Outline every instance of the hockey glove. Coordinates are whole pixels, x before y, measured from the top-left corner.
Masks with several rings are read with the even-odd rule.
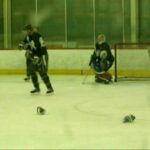
[[[18,48],[20,50],[24,49],[24,44],[23,43],[19,43]]]
[[[32,60],[33,62],[33,64],[38,65],[40,65],[41,61],[41,60],[38,56],[34,56]]]
[[[30,50],[26,50],[25,56],[27,57],[25,58],[32,58],[32,51]]]

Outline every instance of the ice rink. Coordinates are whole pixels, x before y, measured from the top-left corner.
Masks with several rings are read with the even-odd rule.
[[[94,83],[93,76],[88,76],[84,85],[82,82],[85,76],[50,76],[51,81],[55,91],[53,95],[46,96],[46,88],[42,81],[40,81],[41,89],[41,93],[38,95],[32,95],[28,92],[33,89],[32,82],[24,82],[22,75],[15,76],[11,75],[5,76],[1,75],[0,80],[0,149],[68,149],[142,149],[150,149],[150,81],[125,81],[109,84],[111,85],[98,84]],[[136,116],[135,122],[126,124],[122,123],[123,116],[130,114],[130,113]],[[45,115],[37,115],[36,110],[39,105],[47,110]]]

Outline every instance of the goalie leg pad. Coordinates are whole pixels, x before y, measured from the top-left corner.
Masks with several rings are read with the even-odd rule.
[[[106,72],[107,73],[100,74],[96,74],[95,77],[95,82],[108,82],[106,83],[111,82],[112,78],[112,75],[111,74]]]

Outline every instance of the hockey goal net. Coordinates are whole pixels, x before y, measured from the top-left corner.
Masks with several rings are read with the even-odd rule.
[[[114,52],[115,58],[114,71],[115,69],[114,75],[114,79],[117,83],[118,80],[145,80],[150,79],[150,43],[146,43],[146,42],[144,43],[118,43],[114,45]]]

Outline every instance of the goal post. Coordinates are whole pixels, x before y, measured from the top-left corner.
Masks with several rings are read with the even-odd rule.
[[[115,58],[114,67],[114,81],[116,82],[119,80],[137,80],[150,78],[150,43],[146,42],[142,42],[140,43],[116,43],[114,46],[114,54]]]

